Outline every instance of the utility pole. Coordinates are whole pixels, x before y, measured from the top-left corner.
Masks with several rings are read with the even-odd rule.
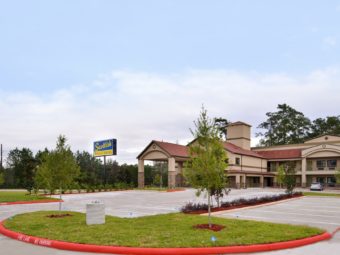
[[[106,167],[106,157],[104,154],[104,184],[106,185],[107,184],[107,180]]]
[[[3,148],[1,143],[0,148],[0,169],[4,168],[3,167]]]

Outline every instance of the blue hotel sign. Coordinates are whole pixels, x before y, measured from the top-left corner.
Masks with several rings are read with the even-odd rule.
[[[104,156],[109,156],[116,155],[117,153],[117,140],[115,139],[110,139],[106,140],[98,141],[94,142],[94,155],[95,157]]]

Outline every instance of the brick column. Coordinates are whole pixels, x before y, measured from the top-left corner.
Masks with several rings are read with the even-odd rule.
[[[307,162],[306,158],[305,156],[302,160],[301,175],[301,184],[303,188],[305,188],[307,184],[306,178]]]
[[[240,176],[238,173],[235,177],[236,188],[239,189],[241,188],[240,177]]]
[[[175,158],[169,158],[168,161],[168,187],[171,188],[175,188],[176,184],[176,173],[175,162]]]

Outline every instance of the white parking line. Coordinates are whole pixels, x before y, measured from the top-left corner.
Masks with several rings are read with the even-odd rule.
[[[267,213],[265,212],[269,213],[280,214],[288,215],[287,214],[293,215],[310,216],[332,218],[339,218],[340,220],[340,216],[321,215],[317,214],[310,214],[298,213],[284,212],[269,210],[256,210],[256,212],[260,212],[260,213],[262,212]]]
[[[317,210],[318,213],[339,213],[339,210],[332,211],[330,210]],[[312,208],[306,209],[304,209],[298,208],[299,211],[310,211],[315,212],[316,210]],[[297,207],[286,207],[292,210],[296,210]]]
[[[303,203],[298,203],[300,204],[292,203],[280,203],[279,205],[283,207],[298,207],[296,208],[305,207],[322,207],[320,208],[325,207],[334,207],[338,209],[340,209],[340,206],[328,205],[327,204],[321,205],[317,203],[307,203],[309,204]]]
[[[309,204],[304,203],[302,204],[297,204],[299,205],[293,204],[283,204],[285,205],[281,207],[294,207],[292,206],[297,207],[308,206],[308,208],[310,204],[312,207],[313,208],[327,208],[336,209],[340,210],[340,206],[316,206],[315,203],[307,203]]]
[[[241,218],[248,219],[246,218],[253,219],[258,219],[270,221],[277,221],[275,222],[281,221],[281,219],[279,220],[273,219],[273,218],[257,216],[240,215],[234,214],[230,214],[226,215],[220,215],[229,218],[228,215],[233,216],[233,218]],[[327,222],[313,221],[308,221],[292,219],[289,219],[289,221],[299,222],[304,223],[311,223],[322,224],[331,225],[340,226],[340,223]]]

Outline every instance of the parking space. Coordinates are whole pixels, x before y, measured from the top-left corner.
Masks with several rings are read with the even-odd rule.
[[[106,214],[121,217],[136,217],[155,214],[175,212],[188,202],[198,203],[207,201],[203,194],[199,199],[195,195],[195,190],[189,189],[184,191],[171,193],[151,191],[126,191],[86,194],[78,194],[66,195],[62,198],[66,201],[62,205],[64,210],[84,212],[86,203],[98,200],[103,201],[106,206]],[[304,198],[251,209],[246,209],[229,212],[224,212],[218,216],[223,217],[256,220],[309,225],[323,228],[332,231],[340,225],[340,198],[316,197],[306,197]],[[16,241],[0,235],[0,251],[7,255],[31,254],[48,255],[89,255],[95,253],[82,253],[50,249]],[[295,249],[272,252],[258,253],[256,254],[275,255],[293,254],[295,255],[306,254],[315,255],[320,254],[335,255],[340,248],[340,236],[338,233],[335,238],[329,241]],[[20,213],[42,210],[58,210],[58,203],[52,203],[50,204],[40,204],[22,205],[0,206],[0,220],[7,218]],[[282,193],[282,190],[270,189],[259,189],[255,188],[244,190],[232,190],[230,194],[223,199],[228,201],[240,198],[250,198]],[[321,250],[328,253],[319,252]]]
[[[261,207],[225,212],[218,215],[220,217],[256,220],[283,223],[287,223],[299,225],[306,225],[318,227],[325,229],[331,232],[340,226],[340,198],[316,197],[304,197],[298,199]]]

